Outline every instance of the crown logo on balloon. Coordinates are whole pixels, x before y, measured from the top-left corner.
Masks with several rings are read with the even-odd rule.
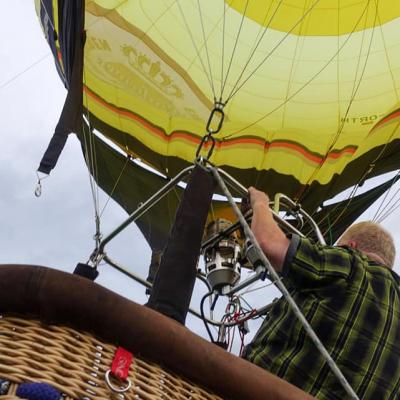
[[[162,69],[161,63],[158,61],[152,61],[147,54],[142,53],[130,45],[124,45],[122,48],[123,55],[127,57],[129,65],[142,74],[161,90],[168,95],[179,98],[183,98],[182,90],[176,85],[171,77],[166,73]]]

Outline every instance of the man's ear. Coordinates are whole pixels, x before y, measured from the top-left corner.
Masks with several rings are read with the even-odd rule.
[[[351,240],[348,242],[348,246],[352,248],[357,249],[357,242],[353,240]]]

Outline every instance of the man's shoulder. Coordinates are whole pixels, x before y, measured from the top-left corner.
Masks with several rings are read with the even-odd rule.
[[[353,263],[352,254],[347,249],[324,245],[317,243],[313,243],[310,239],[296,235],[292,235],[290,245],[286,257],[282,273],[284,277],[290,277],[297,281],[301,278],[298,284],[304,284],[304,277],[308,280],[314,280],[343,278],[347,279]]]
[[[322,257],[327,255],[332,256],[345,257],[346,259],[351,258],[355,255],[352,249],[346,246],[336,246],[315,242],[310,239],[306,237],[301,237],[296,234],[297,238],[292,238],[293,243],[296,245],[296,253],[300,254],[308,255],[312,255],[315,257],[321,256]]]

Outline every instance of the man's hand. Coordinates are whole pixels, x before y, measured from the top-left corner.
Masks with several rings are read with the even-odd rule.
[[[282,270],[284,260],[290,243],[286,236],[274,220],[269,204],[269,198],[267,194],[258,190],[250,186],[248,190],[250,198],[250,202],[253,212],[251,228],[261,248],[270,261],[274,268],[278,271]]]
[[[264,205],[265,206],[269,206],[269,198],[267,194],[254,188],[255,187],[249,187],[248,190],[250,198],[251,209],[252,208],[253,209],[260,204]]]

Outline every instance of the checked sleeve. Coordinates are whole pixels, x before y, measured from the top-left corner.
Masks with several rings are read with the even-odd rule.
[[[295,287],[303,289],[318,287],[327,284],[331,284],[340,280],[346,281],[352,272],[353,264],[353,257],[352,252],[345,248],[337,247],[330,247],[325,245],[315,244],[311,243],[308,239],[293,235],[285,260],[282,273],[283,277]]]

